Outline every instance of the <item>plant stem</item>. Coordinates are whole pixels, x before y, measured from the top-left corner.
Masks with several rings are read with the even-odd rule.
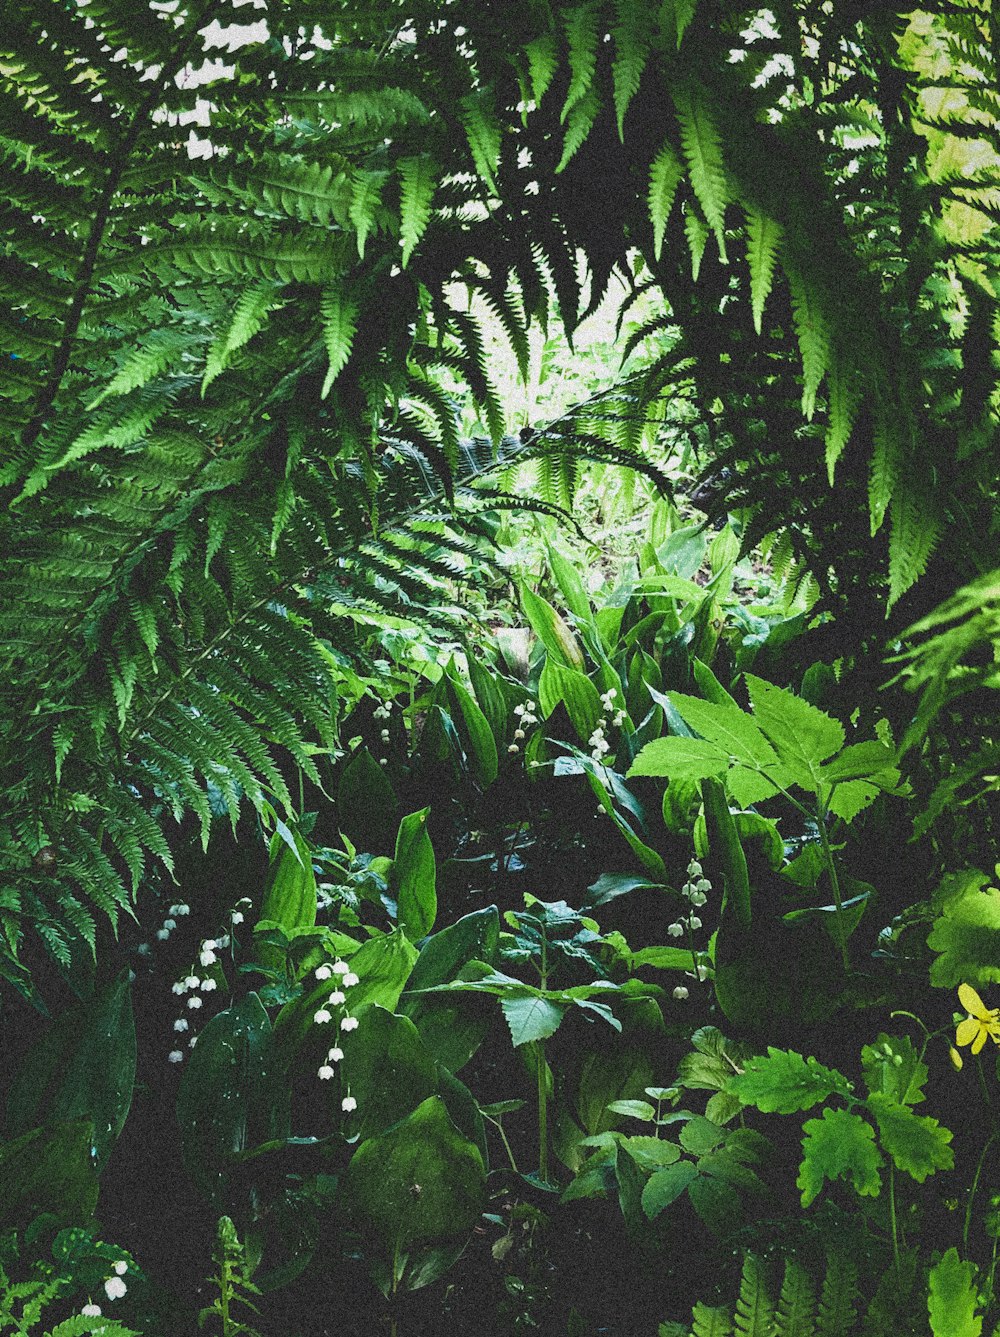
[[[537,1076],[539,1139],[539,1177],[542,1182],[548,1182],[547,1110],[547,1066],[545,1060],[544,1043],[539,1040],[537,1050]]]
[[[968,1245],[968,1240],[971,1224],[973,1205],[983,1167],[987,1153],[997,1138],[998,1134],[994,1132],[987,1141],[980,1156],[969,1193],[963,1227],[963,1254],[967,1253]]]
[[[840,948],[843,966],[846,973],[849,969],[849,964],[844,926],[842,900],[839,879],[826,831],[826,809],[824,804],[820,802],[817,808],[818,827],[835,905],[838,944]]]
[[[898,1230],[897,1213],[896,1209],[894,1164],[890,1160],[889,1169],[889,1207],[894,1269],[898,1279],[900,1267]]]

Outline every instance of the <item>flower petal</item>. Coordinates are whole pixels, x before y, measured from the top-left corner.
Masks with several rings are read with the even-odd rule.
[[[979,1031],[971,1046],[971,1051],[974,1055],[980,1052],[984,1045],[989,1031],[983,1026]]]
[[[980,1024],[974,1017],[968,1017],[959,1024],[956,1030],[956,1044],[960,1046],[969,1045],[975,1040],[979,1033],[980,1029]]]
[[[990,1015],[990,1010],[986,1008],[976,990],[966,983],[958,985],[958,995],[963,1007],[973,1016],[983,1019]],[[993,1016],[998,1015],[995,1010]]]

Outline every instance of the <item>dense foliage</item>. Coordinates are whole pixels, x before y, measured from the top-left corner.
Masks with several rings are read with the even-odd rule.
[[[291,1332],[367,1331],[382,1310],[394,1330],[524,1330],[694,1333],[977,1333],[994,1300],[997,1210],[984,1169],[999,1126],[981,1050],[1000,1030],[987,996],[997,961],[997,572],[998,20],[987,0],[867,5],[785,0],[766,9],[693,0],[526,0],[522,4],[10,0],[0,30],[4,365],[0,603],[0,944],[7,1102],[0,1185],[0,1332],[263,1331],[291,1304]],[[588,1255],[617,1258],[610,1302],[579,1269]],[[618,341],[596,352],[586,321],[610,306]],[[971,1043],[980,1086],[947,1063]],[[532,393],[515,407],[501,350]],[[958,1032],[938,989],[959,989]],[[127,1329],[94,1311],[122,1302]]]

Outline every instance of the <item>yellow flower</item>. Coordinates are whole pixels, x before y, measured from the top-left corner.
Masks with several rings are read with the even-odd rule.
[[[960,1071],[963,1066],[963,1061],[960,1052],[952,1045],[949,1050],[949,1055],[952,1065],[956,1071]]]
[[[958,1025],[956,1032],[956,1045],[971,1045],[972,1054],[978,1054],[984,1046],[987,1037],[991,1037],[995,1043],[1000,1044],[1000,1009],[987,1009],[976,991],[965,983],[958,986],[959,999],[962,1005],[970,1015]]]

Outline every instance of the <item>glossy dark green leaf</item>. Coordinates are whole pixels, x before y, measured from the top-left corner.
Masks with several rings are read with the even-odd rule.
[[[367,749],[361,749],[344,769],[338,786],[336,812],[340,828],[350,839],[357,849],[386,854],[391,848],[396,827],[397,799],[389,779]]]
[[[79,1118],[29,1130],[19,1137],[0,1145],[0,1225],[22,1227],[41,1213],[52,1212],[62,1224],[82,1223],[92,1215],[98,1199],[98,1183],[92,1152],[94,1137],[93,1126],[89,1118]]]
[[[234,1155],[259,1141],[268,1130],[265,1103],[273,1087],[270,1021],[257,995],[253,993],[211,1019],[201,1032],[183,1074],[176,1104],[183,1160],[193,1181],[215,1206],[221,1205],[224,1180]]]
[[[15,1136],[41,1124],[87,1117],[93,1122],[95,1166],[100,1173],[126,1121],[131,1104],[136,1068],[136,1038],[130,986],[125,975],[98,989],[93,998],[62,1013],[26,1057],[12,1085],[7,1106],[8,1131]]]
[[[496,907],[491,906],[466,916],[430,937],[424,944],[407,984],[400,1010],[414,1021],[429,1052],[450,1071],[457,1072],[466,1064],[482,1043],[493,1020],[492,1008],[483,1000],[472,995],[415,995],[410,990],[428,988],[454,980],[471,959],[495,965],[499,948],[499,918]]]
[[[434,1061],[424,1046],[412,1021],[376,1005],[365,1005],[356,1014],[359,1023],[357,1029],[341,1036],[344,1058],[340,1069],[341,1091],[357,1100],[357,1110],[345,1120],[347,1135],[366,1139],[383,1132],[408,1114],[439,1088]]]
[[[427,829],[427,816],[431,809],[427,808],[402,818],[397,835],[394,860],[390,875],[390,888],[397,900],[399,926],[408,938],[414,942],[428,934],[433,926],[437,914],[436,869],[435,856]]]
[[[485,1169],[478,1149],[456,1129],[440,1096],[431,1096],[405,1119],[384,1133],[361,1143],[350,1162],[344,1181],[345,1204],[360,1232],[363,1248],[379,1284],[386,1293],[398,1286],[414,1289],[435,1279],[457,1255],[486,1205]]]

